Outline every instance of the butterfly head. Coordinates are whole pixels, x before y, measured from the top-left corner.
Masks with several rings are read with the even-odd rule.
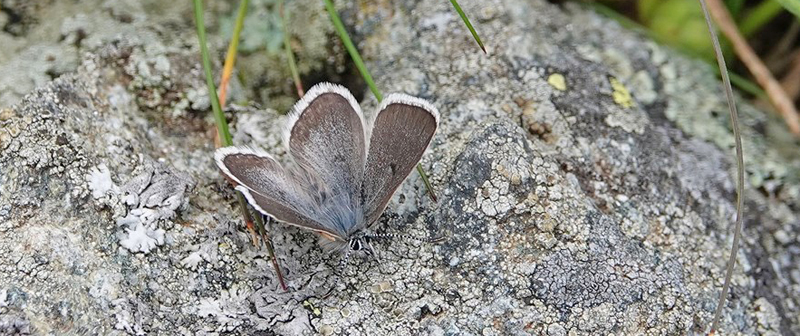
[[[358,237],[351,238],[348,243],[349,247],[352,251],[363,251],[369,256],[372,252],[372,247],[369,241],[370,240],[368,236],[356,236]]]

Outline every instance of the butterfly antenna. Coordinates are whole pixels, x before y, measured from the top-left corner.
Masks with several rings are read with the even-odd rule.
[[[437,243],[445,240],[445,237],[425,238],[421,238],[414,236],[402,234],[386,233],[382,234],[373,234],[365,236],[372,239],[394,239],[399,238],[405,240],[409,240],[427,243]]]

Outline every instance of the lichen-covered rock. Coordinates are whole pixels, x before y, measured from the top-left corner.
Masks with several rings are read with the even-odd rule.
[[[355,257],[341,275],[335,272],[340,256],[324,254],[313,234],[281,224],[270,224],[270,234],[290,291],[280,289],[266,249],[252,246],[233,193],[213,166],[213,118],[199,114],[207,105],[195,49],[180,45],[155,51],[137,39],[119,38],[86,57],[78,71],[37,89],[14,107],[0,110],[0,332],[43,334],[434,334],[632,334],[669,335],[703,333],[713,314],[729,249],[735,197],[732,140],[724,97],[709,67],[685,59],[574,5],[556,6],[543,1],[501,0],[462,3],[490,48],[490,55],[481,54],[447,1],[350,2],[342,8],[381,90],[425,97],[441,110],[441,127],[422,162],[440,199],[432,204],[416,172],[401,186],[375,230],[427,239],[444,237],[439,244],[397,239],[378,243],[379,260]],[[780,123],[744,104],[741,109],[748,176],[745,236],[721,330],[725,334],[800,334],[800,218],[800,155]],[[267,149],[281,161],[288,160],[280,143],[282,121],[276,112],[238,106],[231,115],[234,142]],[[377,103],[370,97],[363,102],[366,112]]]
[[[188,80],[205,83],[201,73],[196,73],[189,67],[196,66],[197,62],[184,62],[188,57],[176,58],[175,51],[184,51],[197,58],[198,50],[186,48],[187,44],[195,44],[197,40],[193,17],[192,1],[157,1],[89,0],[71,2],[49,1],[7,1],[0,12],[0,45],[0,106],[10,106],[34,89],[63,74],[77,70],[83,52],[96,52],[103,46],[124,36],[127,43],[145,46],[132,52],[131,59],[121,59],[136,75],[125,85],[132,87],[143,109],[152,108],[173,117],[195,111],[204,111],[209,109],[206,88],[188,88],[183,86]],[[283,46],[284,39],[279,12],[279,2],[275,0],[252,0],[249,4],[238,55],[237,67],[228,91],[228,101],[241,101],[255,96],[276,106],[288,109],[293,102],[294,87]],[[285,10],[288,16],[287,27],[291,48],[297,59],[298,72],[307,82],[325,79],[342,81],[357,75],[334,32],[324,6],[316,2],[286,1]],[[238,2],[214,1],[204,3],[209,46],[212,52],[224,52],[236,18]]]

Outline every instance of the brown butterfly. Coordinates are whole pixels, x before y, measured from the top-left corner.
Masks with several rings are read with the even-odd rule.
[[[344,87],[328,83],[315,85],[295,106],[289,114],[283,139],[294,164],[284,167],[267,153],[249,148],[235,147],[219,148],[215,154],[216,163],[225,175],[237,184],[236,189],[244,194],[249,203],[258,211],[286,223],[317,232],[328,239],[326,244],[335,249],[348,248],[346,255],[352,250],[371,250],[370,239],[397,235],[377,235],[368,233],[366,229],[378,220],[396,190],[420,160],[436,131],[439,119],[438,110],[425,100],[402,94],[393,94],[386,97],[371,122],[367,125],[359,106],[352,94]]]

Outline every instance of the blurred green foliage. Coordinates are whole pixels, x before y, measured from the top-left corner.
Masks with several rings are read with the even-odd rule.
[[[267,53],[274,54],[282,53],[284,40],[279,8],[280,0],[252,0],[243,26],[239,48],[239,52],[244,53],[251,53],[266,49]],[[232,36],[236,20],[236,13],[235,11],[229,16],[221,18],[220,23],[220,28],[222,36]]]
[[[646,27],[660,41],[710,61],[714,60],[712,45],[705,25],[701,8],[697,0],[641,0],[637,2],[636,12],[639,22]],[[800,19],[800,0],[768,0],[756,1],[736,0],[724,0],[725,5],[742,33],[745,37],[749,37],[772,22],[776,16],[788,10]],[[730,47],[726,40],[722,37],[721,44],[726,57],[732,57]]]
[[[697,0],[640,0],[638,8],[639,21],[645,26],[664,43],[678,47],[708,60],[714,60],[714,52],[704,19],[703,12]]]
[[[783,7],[785,9],[791,12],[792,13],[800,20],[800,0],[777,0]],[[768,1],[775,1],[773,0],[765,0]]]

